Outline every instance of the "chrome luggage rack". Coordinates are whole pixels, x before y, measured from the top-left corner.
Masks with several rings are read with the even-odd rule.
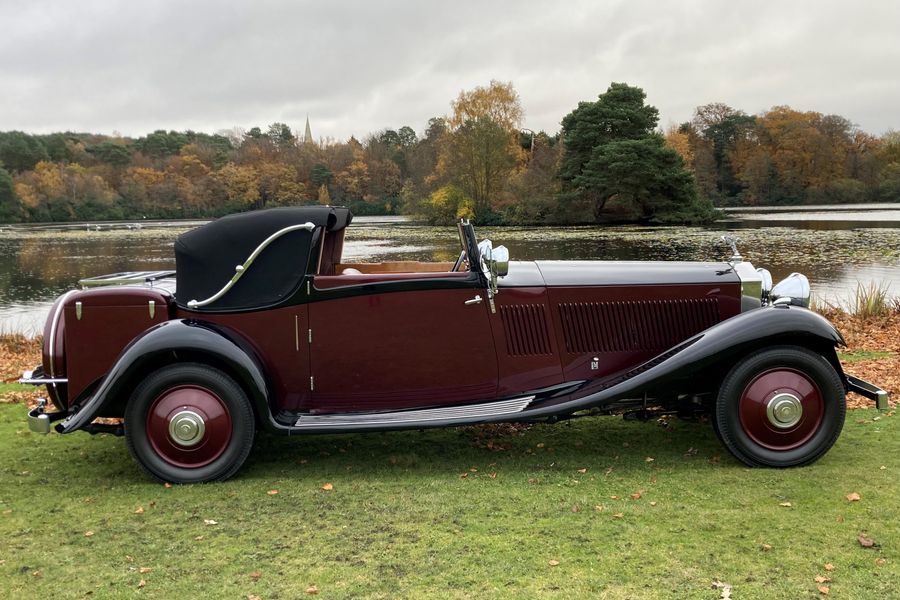
[[[78,285],[85,288],[99,287],[113,285],[126,285],[143,284],[151,286],[158,280],[175,276],[175,271],[169,270],[167,271],[145,271],[123,272],[81,279],[78,281]]]

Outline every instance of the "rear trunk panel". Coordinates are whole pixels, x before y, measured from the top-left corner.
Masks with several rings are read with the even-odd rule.
[[[165,321],[171,317],[172,303],[171,295],[163,289],[141,286],[112,286],[75,292],[66,298],[63,309],[65,362],[68,379],[68,401],[70,405],[90,386],[109,371],[118,356],[131,341],[148,328]]]

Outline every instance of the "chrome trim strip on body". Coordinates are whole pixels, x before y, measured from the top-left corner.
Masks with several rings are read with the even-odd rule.
[[[522,411],[534,400],[535,395],[502,401],[470,405],[374,413],[319,415],[305,415],[297,419],[295,428],[316,428],[324,426],[332,426],[336,427],[358,425],[391,425],[417,422],[455,419],[464,420],[511,415]]]
[[[81,279],[78,281],[78,285],[84,288],[100,287],[114,285],[124,285],[144,283],[152,285],[153,282],[159,279],[172,276],[176,272],[169,270],[162,271],[143,271],[127,272]]]
[[[218,300],[226,294],[236,283],[240,279],[260,253],[271,243],[280,237],[288,233],[299,230],[313,231],[316,227],[312,222],[305,222],[307,223],[286,227],[272,234],[261,243],[257,247],[250,255],[243,264],[235,266],[235,273],[231,279],[214,295],[202,301],[194,300],[190,300],[187,304],[188,308],[197,308],[205,306]]]

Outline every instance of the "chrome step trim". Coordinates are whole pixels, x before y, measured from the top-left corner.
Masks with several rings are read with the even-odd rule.
[[[522,411],[534,400],[535,395],[507,400],[470,405],[375,413],[304,415],[297,419],[295,427],[302,428],[366,425],[386,425],[445,420],[471,421],[483,418],[514,414]]]

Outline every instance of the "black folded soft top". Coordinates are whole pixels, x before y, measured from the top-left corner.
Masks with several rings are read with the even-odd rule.
[[[269,238],[275,236],[255,258],[232,288],[215,301],[196,308],[200,310],[225,311],[254,309],[270,306],[284,299],[301,284],[310,263],[310,253],[322,230],[337,231],[350,224],[353,215],[346,207],[306,206],[269,209],[226,216],[179,236],[174,244],[177,282],[176,302],[186,308],[191,301],[202,302],[216,295],[234,276],[236,266],[241,265]],[[301,228],[283,231],[309,222],[316,228],[312,230]]]

